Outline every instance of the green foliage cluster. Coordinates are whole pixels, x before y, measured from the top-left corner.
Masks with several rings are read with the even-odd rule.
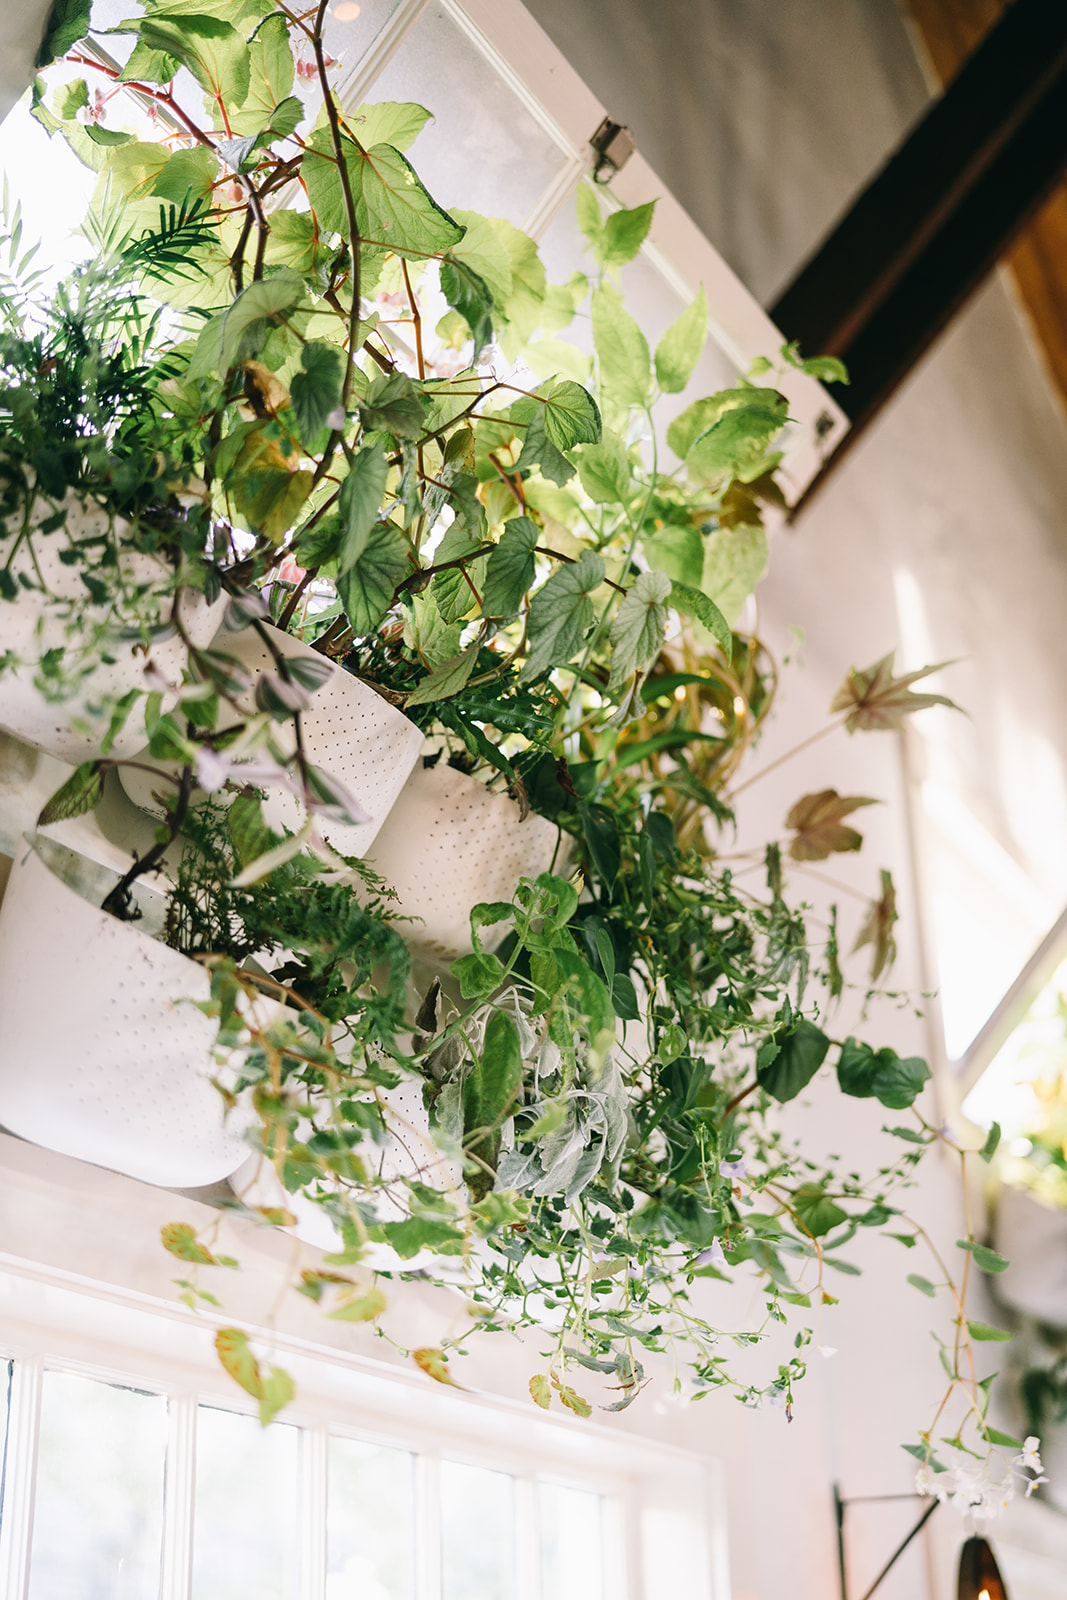
[[[273,657],[252,711],[225,636],[190,655],[176,706],[147,698],[148,762],[170,792],[156,850],[132,866],[108,908],[129,915],[128,885],[181,842],[166,937],[209,967],[221,1041],[251,1038],[239,1086],[259,1113],[254,1142],[287,1194],[315,1201],[337,1226],[340,1249],[298,1286],[336,1319],[382,1323],[382,1279],[412,1269],[465,1286],[476,1327],[558,1329],[530,1394],[587,1416],[591,1407],[562,1376],[575,1364],[611,1382],[611,1410],[630,1404],[645,1382],[640,1353],[687,1347],[697,1394],[732,1383],[745,1401],[791,1400],[812,1326],[766,1385],[735,1377],[728,1357],[788,1315],[832,1302],[825,1270],[856,1271],[838,1252],[864,1227],[905,1228],[896,1197],[929,1140],[903,1129],[904,1153],[869,1180],[791,1148],[779,1114],[832,1059],[842,1094],[909,1108],[929,1076],[923,1062],[825,1032],[827,1008],[843,991],[835,924],[817,944],[803,912],[785,900],[781,839],[767,848],[765,892],[752,893],[720,858],[734,775],[774,699],[775,665],[738,623],[768,560],[763,508],[784,503],[775,475],[789,407],[773,380],[788,365],[840,380],[838,363],[804,360],[792,346],[733,385],[663,413],[698,373],[709,323],[703,288],[652,348],[622,299],[619,274],[647,239],[654,208],[610,209],[590,184],[577,190],[590,270],[550,284],[534,241],[506,221],[437,205],[406,156],[430,114],[412,103],[340,107],[330,85],[317,12],[299,16],[269,0],[146,0],[126,63],[107,68],[80,47],[89,12],[72,2],[46,50],[136,93],[176,130],[164,143],[121,123],[121,95],[97,116],[85,80],[34,89],[35,115],[100,176],[90,229],[139,289],[165,307],[166,349],[147,358],[160,322],[125,322],[106,361],[69,368],[78,395],[48,391],[68,418],[96,417],[90,450],[79,430],[62,486],[81,487],[83,462],[109,476],[115,509],[144,494],[148,440],[165,440],[166,468],[202,483],[196,526],[230,596],[228,625],[255,627]],[[307,763],[299,727],[324,673],[277,650],[275,628],[293,631],[401,706],[447,758],[555,821],[571,855],[568,868],[517,885],[513,899],[474,910],[471,954],[412,989],[401,925],[366,870],[326,849],[315,828],[324,815],[359,820],[339,784]],[[849,678],[834,706],[852,728],[891,726],[926,702],[886,662]],[[800,862],[859,845],[841,817],[867,801],[826,791],[799,803],[789,853]],[[743,1265],[761,1278],[764,1310],[752,1331],[725,1333],[704,1317],[694,1285]],[[219,1356],[268,1413],[286,1399],[285,1376],[261,1371],[241,1334]],[[308,826],[281,838],[266,829],[252,783],[279,781],[305,800]],[[97,804],[104,763],[88,762],[51,801],[45,821]],[[889,964],[896,911],[890,879],[868,917],[876,978]],[[167,1246],[199,1274],[207,1247],[171,1229]],[[413,1351],[414,1360],[438,1381],[450,1381],[446,1351]],[[251,1001],[265,992],[282,1002],[272,1022],[251,1024]],[[317,97],[303,93],[296,62],[317,60]],[[265,1222],[291,1222],[286,1204],[249,1206]],[[11,423],[25,463],[42,440]],[[22,342],[21,384],[45,349]],[[592,353],[559,335],[588,327]],[[295,723],[295,752],[275,735]]]

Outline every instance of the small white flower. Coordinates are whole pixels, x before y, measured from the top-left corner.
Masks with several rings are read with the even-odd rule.
[[[1041,1475],[1028,1481],[1026,1487],[1025,1498],[1029,1499],[1035,1488],[1050,1481],[1045,1475]]]
[[[699,1253],[695,1260],[695,1264],[702,1267],[710,1265],[720,1269],[727,1266],[726,1258],[720,1242],[716,1237],[713,1241],[711,1246]]]
[[[934,1486],[930,1469],[926,1463],[922,1463],[917,1469],[915,1475],[915,1487],[917,1494],[924,1496],[934,1493]]]
[[[836,1347],[831,1347],[820,1343],[817,1347],[821,1355],[826,1359],[832,1358],[838,1353]]]
[[[329,412],[326,417],[326,423],[332,430],[339,431],[344,428],[346,420],[346,413],[344,407],[338,406]]]
[[[746,1164],[744,1158],[740,1157],[736,1161],[722,1160],[719,1164],[719,1175],[731,1178],[738,1178],[746,1176]]]
[[[1013,1465],[1019,1465],[1038,1474],[1042,1472],[1043,1468],[1039,1452],[1040,1440],[1038,1436],[1028,1436],[1024,1441],[1022,1452],[1013,1459]]]

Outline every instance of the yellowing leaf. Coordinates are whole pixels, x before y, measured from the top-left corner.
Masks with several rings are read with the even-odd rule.
[[[217,1265],[215,1256],[200,1242],[193,1227],[186,1223],[170,1223],[161,1228],[161,1241],[167,1250],[182,1260],[204,1265]]]
[[[853,953],[869,943],[873,948],[870,978],[873,983],[892,965],[896,957],[896,946],[892,931],[898,916],[895,900],[895,889],[890,871],[882,869],[881,874],[882,893],[880,898],[871,904],[868,914],[853,947]]]
[[[215,1348],[223,1368],[247,1393],[258,1400],[262,1391],[262,1384],[257,1361],[251,1350],[247,1335],[237,1328],[225,1328],[218,1331],[215,1341]]]
[[[959,709],[951,700],[941,694],[913,693],[911,685],[951,664],[947,662],[937,663],[898,677],[893,676],[893,651],[865,670],[852,669],[831,703],[830,713],[847,712],[845,726],[850,733],[860,730],[880,731],[901,729],[905,716],[936,705]]]
[[[562,1404],[577,1415],[586,1418],[590,1417],[592,1408],[589,1402],[582,1397],[571,1387],[560,1383],[557,1379],[553,1378],[553,1385],[557,1390]]]
[[[793,859],[800,861],[823,861],[833,852],[842,853],[861,849],[862,835],[854,828],[843,823],[843,818],[859,808],[878,802],[868,797],[842,797],[832,788],[802,797],[790,810],[785,820],[785,827],[796,832],[788,850]]]
[[[412,1351],[413,1358],[421,1370],[436,1381],[449,1386],[460,1388],[450,1376],[445,1355],[439,1348],[424,1347]]]
[[[332,1319],[352,1322],[373,1321],[386,1310],[387,1302],[386,1297],[380,1288],[373,1287],[365,1293],[344,1301],[335,1309],[327,1313]]]
[[[529,1390],[531,1397],[537,1405],[544,1409],[549,1409],[551,1401],[551,1387],[549,1379],[543,1374],[535,1374],[529,1381]]]

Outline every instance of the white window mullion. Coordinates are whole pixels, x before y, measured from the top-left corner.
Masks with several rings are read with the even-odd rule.
[[[630,1600],[642,1600],[642,1592],[638,1586],[640,1569],[639,1520],[635,1514],[625,1515],[623,1506],[617,1499],[606,1497],[601,1500],[601,1521],[604,1600],[617,1596]]]
[[[301,1499],[300,1578],[300,1600],[325,1600],[327,1567],[328,1434],[326,1428],[306,1428],[301,1430],[300,1450]]]
[[[536,1485],[531,1479],[518,1478],[514,1480],[515,1582],[515,1600],[542,1600],[542,1589],[540,1579],[540,1550]]]
[[[0,1527],[0,1593],[8,1600],[27,1600],[33,1521],[38,1437],[44,1362],[39,1358],[15,1360],[12,1374],[3,1488],[2,1523]]]
[[[415,1594],[416,1600],[442,1600],[442,1557],[440,1479],[439,1461],[436,1455],[421,1454],[415,1457],[415,1527],[416,1531]]]
[[[190,1600],[192,1587],[193,1532],[195,1501],[196,1445],[198,1403],[195,1395],[182,1394],[168,1396],[168,1431],[165,1476],[164,1521],[160,1600]]]

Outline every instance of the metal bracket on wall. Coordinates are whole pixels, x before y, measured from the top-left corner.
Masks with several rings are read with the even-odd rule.
[[[604,118],[589,142],[595,158],[592,175],[598,184],[607,184],[632,156],[635,149],[635,142],[627,127],[617,124],[609,118]]]
[[[841,1600],[850,1600],[847,1585],[844,1530],[846,1509],[850,1505],[862,1503],[878,1503],[926,1498],[915,1494],[898,1494],[878,1496],[865,1496],[846,1499],[841,1496],[839,1486],[835,1483],[832,1487],[837,1534]],[[860,1600],[870,1600],[905,1550],[937,1509],[940,1502],[935,1498],[890,1557]]]

